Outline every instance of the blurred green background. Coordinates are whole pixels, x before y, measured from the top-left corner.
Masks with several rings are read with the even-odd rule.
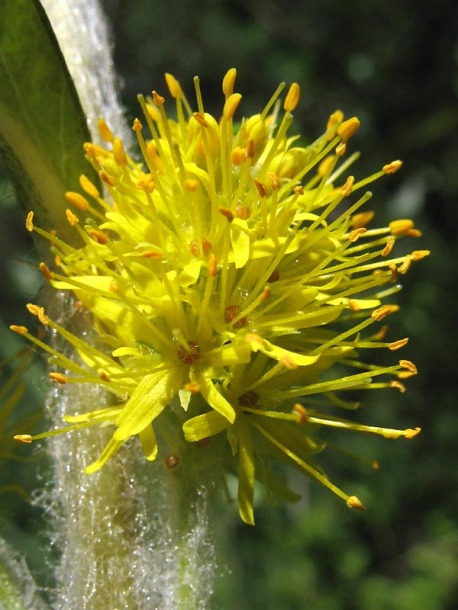
[[[361,119],[362,125],[353,143],[363,154],[355,169],[359,176],[369,174],[394,158],[404,159],[402,172],[374,184],[372,206],[379,224],[393,218],[412,217],[424,235],[410,247],[432,250],[432,256],[410,269],[398,298],[402,312],[390,319],[390,337],[411,337],[401,356],[415,361],[420,374],[408,382],[408,392],[370,393],[370,406],[360,413],[363,421],[400,428],[422,426],[422,435],[411,441],[348,437],[343,441],[359,454],[382,463],[380,473],[337,454],[326,457],[332,479],[362,499],[368,509],[364,514],[349,510],[326,490],[298,479],[294,486],[305,495],[300,505],[272,507],[263,503],[256,507],[257,527],[240,524],[235,507],[219,508],[214,532],[222,547],[218,557],[220,567],[212,610],[271,610],[454,610],[458,605],[458,438],[456,317],[458,244],[455,235],[458,217],[458,9],[453,0],[385,0],[288,0],[181,0],[103,0],[113,28],[115,60],[123,99],[128,117],[137,115],[136,94],[166,90],[163,72],[173,72],[191,99],[193,75],[200,75],[207,109],[218,114],[221,107],[221,78],[229,67],[238,67],[237,91],[243,93],[243,114],[259,111],[280,81],[299,81],[303,93],[294,119],[307,141],[321,134],[330,113],[338,108]],[[4,355],[17,347],[4,326],[28,321],[23,305],[39,291],[39,278],[32,268],[33,254],[11,189],[3,179],[0,183],[1,224],[0,228],[1,350]],[[9,491],[0,495],[0,510],[10,539],[40,533],[40,515]],[[45,389],[38,369],[26,388],[26,408],[34,411]],[[21,464],[12,475],[0,470],[2,486],[18,480],[30,491],[36,483]],[[39,551],[29,541],[28,557],[33,569],[40,564]]]

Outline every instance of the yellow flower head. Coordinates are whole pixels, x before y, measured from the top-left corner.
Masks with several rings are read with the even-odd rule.
[[[362,208],[372,195],[363,189],[369,182],[399,169],[401,161],[392,162],[368,178],[358,179],[346,173],[358,155],[346,156],[349,140],[360,125],[356,117],[345,120],[340,110],[331,115],[325,134],[306,146],[287,134],[300,96],[299,85],[293,84],[280,105],[281,85],[261,113],[235,122],[242,96],[234,91],[236,72],[232,68],[223,79],[224,103],[219,121],[205,111],[198,79],[194,79],[198,109],[193,112],[176,78],[166,74],[167,87],[176,104],[176,119],[167,118],[164,97],[154,91],[150,101],[138,97],[145,117],[132,123],[143,159],[132,158],[102,119],[98,125],[107,149],[89,143],[85,147],[87,158],[104,182],[108,196],[104,199],[94,184],[81,175],[82,193],[67,192],[66,200],[88,217],[83,225],[69,208],[66,215],[81,243],[77,248],[62,242],[58,236],[34,227],[31,213],[26,226],[50,240],[57,265],[55,272],[42,263],[41,271],[56,290],[73,291],[80,307],[90,311],[101,343],[93,346],[48,318],[43,308],[30,304],[28,310],[75,347],[83,363],[71,360],[32,336],[25,327],[13,327],[52,354],[52,363],[61,369],[50,374],[55,383],[80,382],[102,385],[118,398],[114,406],[89,413],[68,414],[69,429],[97,423],[112,424],[115,432],[102,454],[86,471],[95,472],[132,436],[139,435],[147,459],[155,460],[158,449],[155,432],[167,410],[177,411],[185,440],[205,446],[213,436],[228,442],[239,479],[239,511],[244,522],[253,523],[253,491],[256,477],[270,491],[286,497],[292,495],[269,468],[273,461],[287,462],[333,490],[353,508],[362,508],[361,501],[335,487],[310,458],[326,446],[315,434],[320,425],[409,437],[416,433],[356,425],[333,414],[335,408],[356,406],[345,401],[344,391],[366,388],[394,387],[403,390],[401,379],[416,373],[414,365],[405,359],[386,367],[362,364],[359,354],[366,348],[400,349],[408,340],[386,342],[379,322],[398,308],[381,300],[397,291],[396,277],[428,252],[418,251],[399,257],[390,256],[399,237],[420,235],[409,220],[400,220],[385,228],[368,229],[373,213]],[[333,364],[339,363],[339,373],[333,374]]]

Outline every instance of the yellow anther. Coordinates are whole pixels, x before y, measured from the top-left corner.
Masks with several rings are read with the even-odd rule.
[[[388,239],[386,244],[381,254],[382,257],[386,257],[390,255],[394,247],[395,243],[395,238],[391,235]]]
[[[245,148],[237,146],[231,151],[231,161],[233,165],[238,166],[242,165],[247,158],[247,152],[246,148]]]
[[[399,219],[389,223],[389,228],[392,234],[396,236],[402,236],[408,234],[410,230],[414,228],[414,222],[409,219]]]
[[[143,129],[143,125],[142,124],[138,118],[135,118],[132,127],[132,131],[137,132],[141,131]]]
[[[113,155],[114,159],[119,166],[128,164],[128,159],[126,154],[124,148],[123,144],[120,138],[116,138],[113,143]]]
[[[299,102],[300,96],[300,85],[294,82],[291,85],[285,99],[284,104],[284,110],[288,112],[292,112],[297,106]]]
[[[149,103],[146,104],[146,109],[151,119],[156,122],[160,119],[160,113],[157,108],[153,105]]]
[[[235,68],[230,68],[227,72],[223,78],[222,87],[223,92],[226,98],[230,97],[233,93],[235,81],[236,80],[237,72]]]
[[[294,193],[298,195],[303,195],[304,193],[304,189],[302,185],[297,185],[293,190]]]
[[[318,167],[317,172],[320,177],[323,177],[328,171],[333,162],[334,158],[331,154],[330,156],[325,157],[320,163]]]
[[[418,371],[416,367],[411,361],[407,360],[400,360],[399,363],[400,366],[408,371],[413,375],[416,375]]]
[[[198,112],[194,112],[193,114],[193,118],[202,126],[204,127],[208,127],[208,123],[204,116],[204,115]]]
[[[265,286],[263,289],[263,290],[259,297],[261,302],[266,301],[271,295],[271,290],[269,286]]]
[[[308,417],[306,408],[302,405],[298,403],[296,403],[293,408],[294,413],[297,415],[297,423],[305,423],[308,419]]]
[[[174,99],[180,98],[182,95],[182,91],[181,86],[179,82],[173,75],[169,73],[165,73],[165,79],[170,93]]]
[[[240,93],[232,93],[227,99],[224,105],[223,115],[226,120],[231,120],[239,104],[242,97]]]
[[[372,316],[376,321],[380,321],[390,314],[395,312],[399,310],[399,306],[394,304],[386,304],[388,305],[383,305],[377,309],[372,312]]]
[[[92,182],[83,174],[82,174],[79,179],[80,184],[84,191],[89,195],[95,199],[97,199],[101,196],[98,190]]]
[[[194,192],[198,191],[200,187],[200,183],[198,180],[192,179],[185,179],[183,183],[183,186],[187,192]]]
[[[28,328],[24,326],[14,325],[10,325],[9,329],[18,334],[20,334],[24,335],[28,333]]]
[[[390,343],[388,346],[391,351],[395,351],[405,346],[408,342],[408,338],[404,338]]]
[[[75,226],[79,221],[78,217],[70,210],[68,208],[66,211],[66,216],[68,221],[71,226]]]
[[[370,223],[374,216],[374,211],[365,211],[353,215],[351,218],[351,222],[354,229],[365,227]]]
[[[361,308],[357,301],[356,301],[352,299],[348,299],[348,307],[351,311],[355,312],[359,312],[361,309]]]
[[[33,219],[34,214],[33,211],[31,211],[27,214],[26,221],[26,225],[25,223],[26,229],[30,232],[32,232],[34,230]]]
[[[328,140],[332,140],[336,133],[335,129],[343,120],[344,116],[343,111],[337,110],[332,114],[331,114],[328,120],[326,131],[330,131],[327,137]]]
[[[349,496],[347,500],[347,506],[354,509],[364,511],[365,509],[364,505],[362,503],[357,496]]]
[[[33,439],[31,435],[27,434],[20,434],[13,436],[14,440],[27,444],[33,443],[32,442]]]
[[[208,261],[208,273],[211,277],[215,277],[216,276],[218,271],[217,262],[216,256],[214,254],[210,254]]]
[[[49,373],[49,378],[53,381],[62,385],[66,384],[68,380],[67,376],[65,374],[57,372],[53,372]]]
[[[51,280],[52,278],[52,273],[44,262],[42,262],[39,264],[39,268],[41,272],[46,279]]]
[[[27,310],[33,315],[38,316],[39,311],[40,307],[38,305],[30,303],[29,302],[26,306]]]
[[[414,429],[408,429],[404,430],[404,434],[406,439],[411,439],[417,436],[421,432],[421,428],[419,427],[418,427]]]
[[[155,189],[155,183],[154,179],[152,175],[148,173],[149,174],[140,174],[136,184],[138,189],[147,192],[152,193]]]
[[[355,229],[351,231],[348,238],[350,242],[355,242],[363,235],[367,232],[367,229],[363,227]]]
[[[392,174],[398,171],[402,166],[403,162],[400,160],[396,160],[392,162],[383,166],[382,170],[387,174]]]
[[[113,279],[110,283],[109,286],[109,291],[113,293],[115,293],[119,290],[119,286],[117,281]]]
[[[152,92],[153,100],[156,106],[162,106],[165,102],[165,98],[160,95],[155,91]]]
[[[266,174],[270,180],[272,190],[274,191],[278,191],[280,187],[280,181],[277,175],[273,172],[267,172],[267,174]]]
[[[379,462],[374,460],[371,465],[374,471],[380,471],[381,467]]]
[[[396,380],[394,380],[390,382],[390,387],[398,389],[401,393],[404,393],[406,390],[405,385],[400,382]]]
[[[412,259],[411,255],[408,255],[404,257],[402,264],[398,267],[398,272],[403,275],[403,274],[407,273],[410,268],[412,260]]]
[[[344,185],[341,189],[341,193],[342,193],[344,197],[348,197],[351,194],[354,183],[354,176],[348,176],[348,177],[345,184]]]
[[[105,142],[109,143],[113,142],[114,138],[114,134],[113,133],[103,118],[100,118],[97,123],[98,130],[100,134],[100,135]]]
[[[379,330],[373,337],[373,340],[378,341],[383,341],[385,338],[387,334],[388,330],[388,326],[384,325]]]
[[[74,206],[78,209],[82,211],[86,211],[89,209],[90,205],[88,201],[85,197],[80,194],[76,192],[69,192],[71,191],[65,193],[65,199]]]
[[[343,122],[337,129],[337,133],[342,139],[342,141],[346,142],[358,129],[360,125],[360,121],[357,117],[353,117]]]
[[[337,156],[343,156],[346,152],[346,142],[341,141],[336,147],[335,151]]]
[[[254,182],[260,196],[262,198],[266,197],[268,193],[266,186],[259,180],[255,178]]]

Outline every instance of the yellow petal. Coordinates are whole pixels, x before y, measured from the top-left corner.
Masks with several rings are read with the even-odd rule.
[[[183,375],[180,375],[177,370],[169,369],[144,376],[138,385],[116,420],[116,424],[118,428],[114,434],[113,438],[119,441],[123,441],[145,429],[163,410],[176,394],[183,383]]]
[[[223,416],[232,424],[235,420],[236,415],[235,411],[231,405],[216,388],[211,378],[210,378],[202,371],[196,372],[191,375],[191,381],[197,382],[200,387],[201,394],[212,408]]]
[[[245,340],[251,347],[254,352],[260,351],[269,357],[274,359],[284,364],[288,368],[293,368],[297,366],[308,366],[316,362],[320,356],[310,356],[296,353],[285,349],[275,345],[253,333],[250,333],[245,336]]]
[[[195,442],[215,435],[226,429],[229,425],[227,418],[226,418],[216,411],[210,411],[210,412],[197,416],[185,422],[183,426],[183,430],[185,437],[188,442]]]
[[[139,433],[139,435],[143,450],[147,460],[149,461],[153,461],[156,459],[158,451],[158,447],[154,430],[152,425],[150,424]]]
[[[239,448],[239,472],[238,495],[238,506],[240,516],[244,522],[250,525],[254,525],[253,501],[255,477],[255,471],[254,454],[250,435],[244,426],[238,426]]]

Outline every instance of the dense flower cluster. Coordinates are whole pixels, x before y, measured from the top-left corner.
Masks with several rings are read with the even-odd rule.
[[[164,98],[154,91],[150,100],[139,97],[145,125],[135,118],[133,126],[143,158],[141,163],[128,156],[122,143],[101,119],[98,130],[108,146],[85,145],[86,156],[106,186],[107,198],[83,175],[80,184],[85,194],[67,192],[68,202],[87,216],[83,227],[70,208],[66,216],[83,244],[73,248],[53,233],[35,227],[30,213],[26,227],[51,241],[56,271],[41,263],[41,270],[55,289],[74,292],[79,307],[91,312],[100,343],[93,346],[50,319],[43,308],[31,303],[28,310],[75,347],[82,362],[67,358],[20,326],[11,327],[51,354],[55,371],[49,375],[56,383],[89,383],[103,386],[116,397],[113,406],[85,414],[83,409],[66,417],[70,429],[95,424],[113,425],[113,438],[87,472],[95,472],[133,436],[139,435],[147,460],[155,460],[158,450],[157,434],[164,412],[176,412],[186,441],[204,446],[215,437],[227,439],[238,479],[239,514],[246,523],[253,523],[253,494],[256,478],[271,492],[287,497],[289,492],[270,466],[275,461],[288,463],[330,488],[353,508],[362,508],[361,502],[333,485],[311,457],[327,445],[316,436],[318,427],[329,426],[379,433],[388,437],[413,437],[418,430],[379,429],[356,424],[335,415],[337,409],[357,406],[345,399],[344,391],[390,387],[403,391],[402,379],[416,373],[414,364],[402,359],[387,367],[362,363],[360,353],[367,348],[400,349],[408,340],[385,342],[386,328],[378,323],[398,307],[381,301],[398,290],[396,281],[425,250],[394,258],[392,252],[399,237],[420,235],[410,220],[398,220],[383,228],[368,229],[373,213],[362,208],[372,195],[363,189],[373,180],[398,170],[402,162],[393,161],[371,176],[360,180],[347,173],[358,154],[346,157],[348,141],[360,125],[357,118],[345,119],[339,110],[330,117],[325,133],[305,147],[288,134],[300,93],[298,84],[292,84],[280,108],[281,85],[261,113],[233,123],[242,96],[234,91],[236,72],[231,68],[223,79],[224,107],[219,121],[205,111],[198,82],[195,78],[197,112],[191,109],[176,78],[166,75],[169,92],[176,102],[176,119],[167,118]],[[18,437],[27,442],[47,435]]]

